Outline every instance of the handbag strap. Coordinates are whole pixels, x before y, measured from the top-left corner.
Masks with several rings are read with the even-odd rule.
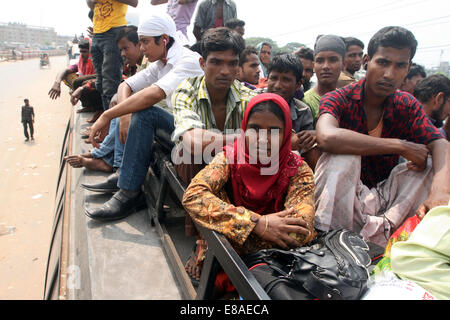
[[[303,285],[304,289],[317,298],[323,300],[343,300],[343,299],[339,291],[335,289],[326,286],[312,271]]]

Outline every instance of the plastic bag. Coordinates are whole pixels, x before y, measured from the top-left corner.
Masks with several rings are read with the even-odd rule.
[[[392,271],[382,271],[372,277],[368,284],[368,289],[361,299],[362,300],[436,300],[436,298],[429,292],[413,281],[399,279]]]
[[[419,223],[421,221],[417,215],[415,215],[407,219],[403,224],[403,225],[396,230],[389,239],[385,249],[384,255],[382,259],[378,262],[374,268],[371,273],[372,275],[377,274],[383,271],[391,271],[391,262],[390,258],[391,248],[393,244],[400,241],[404,241],[408,240],[411,234]]]

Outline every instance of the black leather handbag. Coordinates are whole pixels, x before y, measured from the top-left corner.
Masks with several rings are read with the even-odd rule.
[[[324,234],[316,239],[310,246],[289,250],[272,249],[262,250],[254,254],[242,257],[251,271],[272,299],[281,300],[310,300],[314,299],[325,300],[357,300],[362,296],[367,288],[367,282],[369,278],[368,266],[372,263],[368,253],[369,248],[365,241],[357,234],[348,230],[335,230]]]

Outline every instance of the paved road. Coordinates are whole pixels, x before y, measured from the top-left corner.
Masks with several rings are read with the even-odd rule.
[[[67,59],[64,55],[60,57],[51,57],[51,69],[39,69],[39,59],[0,63],[0,126],[1,130],[0,141],[0,277],[0,299],[42,299],[46,263],[53,220],[54,202],[59,163],[59,156],[63,137],[71,109],[67,88],[63,85],[62,98],[55,101],[49,99],[47,94],[57,73],[67,65]],[[28,98],[36,113],[35,142],[24,142],[23,129],[20,119],[20,113],[24,98]]]

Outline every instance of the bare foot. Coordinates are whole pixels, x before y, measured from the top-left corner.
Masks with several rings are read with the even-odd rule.
[[[205,240],[197,240],[196,242],[196,246],[195,250],[191,255],[187,261],[185,265],[185,269],[188,274],[194,279],[196,280],[200,280],[203,263],[205,256],[205,252],[207,247],[206,242]]]
[[[74,155],[70,156],[67,156],[63,159],[73,167],[75,168],[79,168],[84,167],[91,170],[94,170],[106,172],[112,172],[113,170],[112,166],[109,165],[102,159],[84,157],[83,155]]]
[[[97,136],[93,139],[98,143],[102,143],[104,141],[102,140]],[[85,139],[84,142],[87,144],[91,144],[90,140],[89,139]]]
[[[80,155],[71,155],[73,156],[68,156],[64,157],[64,160],[70,165],[75,168],[79,168],[83,167],[83,161],[84,157]]]

